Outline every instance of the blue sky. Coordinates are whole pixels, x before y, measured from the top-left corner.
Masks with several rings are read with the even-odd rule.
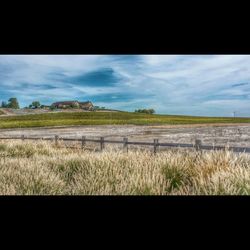
[[[250,116],[250,55],[0,55],[0,101],[7,100],[11,97],[17,97],[22,107],[28,105],[33,101],[38,100],[44,104],[50,104],[55,101],[68,100],[92,101],[95,105],[130,111],[140,108],[154,108],[157,113],[164,114],[202,115],[213,116],[232,116],[233,110],[240,116]]]

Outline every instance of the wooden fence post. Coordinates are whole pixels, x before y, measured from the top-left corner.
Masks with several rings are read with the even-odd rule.
[[[58,135],[55,135],[55,144],[57,147],[58,143],[58,137],[59,139]]]
[[[128,146],[127,141],[128,143],[128,138],[123,138],[123,147],[124,151],[128,152]]]
[[[154,154],[156,154],[157,150],[159,145],[158,144],[159,140],[158,139],[154,139]]]
[[[87,138],[84,136],[82,136],[82,149],[83,149],[86,143],[85,139]]]
[[[201,140],[196,139],[195,142],[195,147],[196,151],[200,151],[201,150],[202,142]]]
[[[21,137],[23,142],[25,138],[25,137],[23,134]]]
[[[100,150],[102,151],[104,148],[104,137],[100,137]]]

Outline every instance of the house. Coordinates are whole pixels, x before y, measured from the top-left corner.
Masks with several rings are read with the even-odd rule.
[[[76,108],[78,108],[90,111],[91,110],[92,110],[94,106],[93,105],[90,101],[85,102],[71,101],[65,101],[63,102],[56,102],[51,105],[53,107],[59,109]]]
[[[51,105],[53,107],[59,109],[68,108],[79,107],[79,105],[77,101],[65,101],[63,102],[56,102]]]
[[[94,106],[92,103],[93,102],[88,101],[86,102],[79,102],[79,105],[81,109],[88,110],[93,110]]]

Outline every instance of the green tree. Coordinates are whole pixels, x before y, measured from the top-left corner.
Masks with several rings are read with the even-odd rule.
[[[2,101],[1,107],[4,108],[5,108],[9,105],[4,101]]]
[[[9,102],[8,105],[9,108],[18,109],[20,109],[19,104],[17,98],[13,98],[15,97],[11,98],[7,101]]]
[[[39,108],[41,105],[39,101],[33,101],[32,103],[32,107],[37,108]]]
[[[155,112],[155,110],[153,109],[148,109],[149,114],[154,114]]]

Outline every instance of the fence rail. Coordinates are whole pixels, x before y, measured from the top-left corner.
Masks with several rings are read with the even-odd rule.
[[[196,140],[194,144],[176,143],[160,143],[158,139],[154,139],[154,141],[152,142],[144,142],[128,141],[128,138],[123,138],[123,140],[122,141],[112,140],[105,140],[104,137],[100,137],[100,139],[89,139],[84,136],[81,137],[83,138],[66,138],[60,137],[57,135],[54,137],[26,137],[23,135],[19,137],[0,137],[0,140],[11,140],[9,139],[18,140],[43,140],[54,141],[56,145],[57,143],[58,145],[58,141],[70,141],[81,142],[82,148],[86,145],[86,142],[90,142],[99,143],[100,145],[100,150],[103,150],[104,148],[105,143],[118,144],[123,144],[123,148],[127,150],[128,150],[128,145],[152,146],[155,154],[158,151],[159,147],[186,148],[193,148],[198,151],[205,150],[224,150],[226,149],[235,152],[239,152],[250,153],[250,148],[248,147],[237,147],[219,146],[203,145],[201,140]]]

